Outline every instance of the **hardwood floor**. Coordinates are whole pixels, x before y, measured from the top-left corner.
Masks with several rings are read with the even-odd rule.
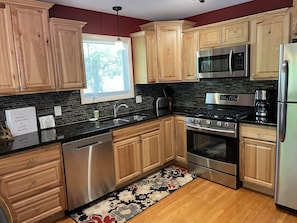
[[[297,216],[287,212],[280,210],[276,208],[272,197],[268,196],[243,188],[236,190],[231,189],[203,179],[199,178],[189,183],[138,215],[128,221],[128,223],[149,223],[153,222],[158,223],[239,223],[260,223],[297,223]],[[74,221],[67,217],[55,223],[74,223]]]

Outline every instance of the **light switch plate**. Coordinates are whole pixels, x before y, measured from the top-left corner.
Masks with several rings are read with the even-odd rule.
[[[55,116],[61,116],[62,114],[61,106],[54,106],[54,112]]]
[[[142,103],[142,96],[141,95],[137,95],[136,98],[136,103]]]

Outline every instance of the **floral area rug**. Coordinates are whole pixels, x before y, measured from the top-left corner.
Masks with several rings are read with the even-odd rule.
[[[121,190],[112,193],[104,200],[102,200],[90,207],[72,214],[71,217],[78,223],[123,223],[170,194],[183,186],[193,180],[195,176],[187,172],[187,170],[183,168],[175,166],[170,166],[159,171],[133,184],[128,186]]]

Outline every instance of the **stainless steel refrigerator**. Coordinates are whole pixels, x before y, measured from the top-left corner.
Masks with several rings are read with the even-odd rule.
[[[276,167],[275,188],[275,195],[274,199],[277,206],[295,211],[297,211],[297,43],[292,43],[290,44],[285,44],[280,46],[280,55],[279,74],[278,87],[277,134]]]

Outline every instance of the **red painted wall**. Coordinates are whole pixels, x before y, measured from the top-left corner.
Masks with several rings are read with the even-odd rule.
[[[117,26],[116,15],[99,12],[92,11],[59,5],[55,5],[49,10],[50,17],[54,17],[70,19],[87,22],[87,25],[83,28],[83,32],[88,33],[106,35],[112,35],[117,36]],[[119,16],[120,36],[124,36],[128,37],[130,33],[140,31],[139,25],[144,24],[151,21],[132,18],[123,16]]]
[[[240,17],[258,13],[272,10],[287,7],[293,7],[293,0],[253,0],[253,1],[234,6],[195,16],[187,18],[185,19],[187,20],[196,22],[196,26],[204,25],[207,24],[226,20]],[[71,19],[87,22],[87,25],[83,28],[83,32],[88,33],[107,35],[112,35],[117,36],[116,15],[104,13],[70,7],[59,5],[54,5],[50,10],[50,17],[55,17]],[[127,17],[123,16],[119,16],[120,32],[120,36],[129,36],[129,34],[135,32],[140,31],[139,25],[146,23],[150,21]]]
[[[292,7],[293,5],[293,0],[253,0],[253,1],[234,6],[211,12],[198,15],[191,17],[186,18],[186,20],[197,22],[195,26],[199,26],[212,23],[241,17],[272,10],[278,9],[286,7]],[[207,0],[205,0],[205,4],[207,4]]]

